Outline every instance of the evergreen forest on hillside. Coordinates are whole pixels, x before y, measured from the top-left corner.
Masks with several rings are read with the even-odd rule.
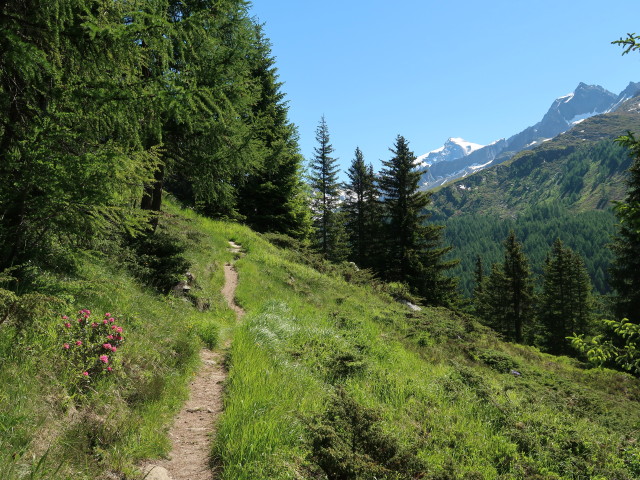
[[[377,173],[357,146],[342,182],[326,117],[319,117],[314,154],[304,161],[269,41],[245,0],[131,0],[7,0],[0,7],[0,384],[0,479],[143,479],[145,465],[171,455],[169,428],[189,395],[190,382],[201,366],[199,353],[204,347],[224,355],[224,409],[216,422],[208,467],[222,479],[635,479],[640,477],[640,448],[637,442],[640,394],[640,138],[640,115],[629,109],[587,119],[577,128],[501,164],[428,193],[420,187],[421,172],[407,137],[390,135],[390,152]],[[222,293],[229,267],[239,274],[236,302],[247,314],[239,320]],[[630,35],[617,41],[625,54],[640,51],[640,36]]]

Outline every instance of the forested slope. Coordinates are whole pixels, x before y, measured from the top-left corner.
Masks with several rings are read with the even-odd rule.
[[[535,149],[523,152],[504,164],[488,169],[455,182],[434,192],[430,209],[433,222],[446,224],[445,239],[455,247],[455,255],[462,261],[452,273],[460,276],[462,289],[466,295],[471,294],[473,265],[479,254],[488,266],[500,259],[500,243],[512,228],[524,241],[525,249],[537,272],[541,273],[544,260],[553,241],[558,237],[583,257],[595,287],[601,294],[609,291],[606,271],[613,255],[606,246],[614,232],[615,219],[610,207],[624,197],[626,173],[632,162],[627,150],[613,140],[627,131],[640,128],[640,120],[636,110],[638,98],[629,101],[621,111],[589,118],[569,131]]]

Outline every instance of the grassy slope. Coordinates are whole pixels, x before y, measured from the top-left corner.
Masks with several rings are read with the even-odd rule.
[[[37,337],[22,341],[31,351],[7,348],[7,330],[0,331],[0,377],[5,387],[0,395],[0,417],[3,430],[0,468],[8,469],[28,463],[26,456],[12,462],[8,457],[25,449],[34,435],[53,441],[52,454],[44,465],[56,467],[50,458],[63,459],[68,478],[100,478],[107,471],[121,472],[135,479],[133,465],[141,459],[157,457],[167,452],[166,427],[183,398],[199,342],[195,332],[203,325],[219,325],[223,336],[233,337],[224,414],[213,453],[224,466],[223,479],[325,478],[321,467],[343,472],[342,478],[514,479],[519,478],[572,478],[631,479],[640,476],[639,450],[633,441],[640,423],[640,386],[635,378],[605,370],[583,370],[576,362],[544,355],[530,348],[506,344],[470,319],[442,309],[424,309],[416,314],[372,286],[361,287],[305,266],[296,253],[278,249],[244,226],[210,221],[170,205],[166,226],[186,239],[200,295],[213,306],[203,313],[183,301],[167,299],[143,289],[107,261],[86,257],[78,280],[64,282],[51,278],[47,288],[62,290],[70,306],[116,311],[128,333],[122,349],[123,372],[116,382],[103,383],[76,408],[61,387],[62,375],[52,374],[47,362],[59,358],[55,332],[59,321],[45,316]],[[248,312],[242,324],[236,327],[218,292],[222,284],[222,265],[232,257],[226,248],[229,238],[241,244],[248,254],[237,262],[240,278],[238,301]],[[340,406],[364,421],[340,423]],[[42,454],[48,441],[37,441],[34,449]],[[42,472],[32,478],[66,478]],[[15,471],[1,478],[19,478]]]
[[[214,451],[225,467],[224,479],[282,478],[323,478],[318,463],[348,463],[354,451],[362,456],[369,455],[369,469],[354,465],[355,478],[371,478],[379,463],[387,467],[384,478],[635,478],[640,474],[634,437],[640,420],[637,404],[640,394],[638,382],[627,375],[612,372],[583,370],[576,362],[544,355],[530,348],[501,343],[494,335],[471,320],[446,310],[428,309],[416,313],[369,287],[355,286],[300,264],[292,252],[277,249],[244,227],[209,223],[210,234],[226,236],[242,244],[248,254],[237,263],[240,276],[239,301],[248,313],[234,340],[225,412]],[[332,454],[322,450],[322,428],[331,424],[329,415],[321,416],[335,401],[336,388],[357,404],[372,409],[377,429],[398,456],[408,460],[400,467],[391,460],[378,459],[365,443],[343,452],[336,437],[359,438],[353,431],[335,433]]]
[[[224,280],[222,265],[232,258],[223,240],[208,239],[203,243],[201,234],[195,230],[177,228],[174,217],[167,216],[163,221],[165,227],[181,235],[189,247],[187,254],[194,265],[193,272],[200,286],[195,293],[211,306],[208,311],[200,311],[189,302],[173,297],[165,297],[141,285],[119,266],[119,259],[95,253],[79,253],[76,262],[79,268],[74,276],[61,276],[42,271],[36,272],[34,289],[45,295],[44,302],[35,302],[39,307],[28,316],[30,323],[22,326],[14,321],[0,326],[0,448],[0,478],[7,480],[23,478],[80,479],[114,478],[108,472],[119,472],[129,478],[135,478],[136,464],[142,460],[166,455],[170,449],[167,427],[185,399],[189,380],[196,367],[202,338],[215,341],[218,332],[227,337],[236,320],[219,293]],[[80,373],[66,368],[62,345],[62,314],[72,315],[81,308],[89,308],[98,318],[110,311],[124,329],[125,341],[117,353],[121,360],[111,381],[92,380],[87,393],[79,395],[67,387]]]

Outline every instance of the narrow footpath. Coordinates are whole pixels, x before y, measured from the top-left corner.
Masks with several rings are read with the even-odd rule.
[[[168,458],[153,464],[146,465],[143,470],[145,480],[215,480],[219,473],[212,468],[210,460],[211,445],[215,437],[216,422],[222,412],[223,404],[223,387],[227,374],[223,364],[224,350],[211,351],[203,348],[200,353],[201,366],[190,384],[190,397],[177,416],[169,434],[173,446]],[[224,266],[225,282],[222,293],[229,307],[235,311],[239,321],[246,312],[235,303],[235,293],[238,282],[238,275],[232,263],[228,263]],[[238,257],[241,253],[241,246],[229,241],[231,251]],[[223,348],[226,349],[231,345],[227,342]]]

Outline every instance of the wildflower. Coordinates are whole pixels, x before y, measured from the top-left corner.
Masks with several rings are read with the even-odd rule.
[[[64,315],[61,317],[63,320],[68,320],[68,316]]]
[[[115,353],[117,351],[117,347],[116,346],[112,346],[111,349],[111,351]]]
[[[79,340],[74,343],[78,346],[81,346],[82,345],[82,341]]]
[[[116,331],[119,333],[122,333],[123,332],[123,328],[121,327],[117,327]]]
[[[115,319],[113,318],[111,318],[109,319],[110,323],[115,323]]]
[[[103,324],[106,324],[104,325],[108,324],[108,320],[106,318],[104,321],[103,319]]]
[[[113,335],[109,335],[108,334],[107,339],[112,340],[115,338]]]
[[[116,330],[118,327],[116,325],[112,325],[111,328],[112,330]]]
[[[91,325],[92,328],[95,328],[99,326],[99,324],[95,322],[94,321]]]
[[[108,366],[110,367],[107,367],[107,371],[111,372],[112,371],[112,367]]]
[[[104,349],[111,350],[112,347],[110,343],[106,343],[102,345]]]
[[[88,377],[89,375],[88,371],[84,371],[82,374],[83,376],[87,376]]]
[[[99,358],[101,362],[105,363],[106,365],[109,361],[109,357],[106,355],[101,355]]]
[[[110,316],[111,318],[111,314],[109,313],[105,313],[105,317],[109,318]]]
[[[68,343],[64,343],[63,346],[64,349],[67,350],[71,347],[70,346]]]
[[[67,328],[71,328],[71,324],[68,322],[63,325]]]

